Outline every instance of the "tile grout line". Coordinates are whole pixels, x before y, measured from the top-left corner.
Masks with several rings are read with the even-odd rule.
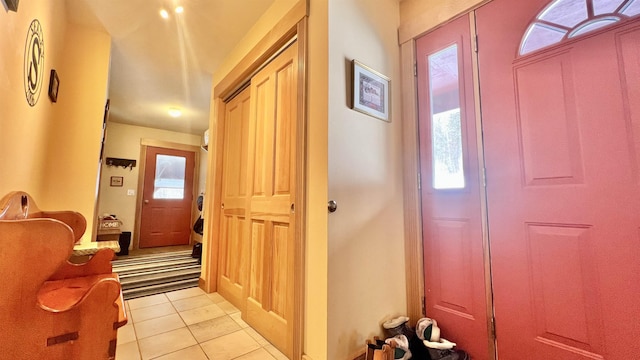
[[[241,311],[235,311],[229,314],[227,311],[223,310],[225,314],[218,318],[227,317],[239,326],[239,330],[231,333],[233,333],[241,331],[248,336],[260,346],[257,349],[230,359],[235,360],[261,349],[265,351],[269,355],[271,359],[276,360],[276,356],[266,349],[268,345],[274,346],[265,339],[268,344],[264,345],[250,334],[247,330],[251,329],[255,331],[250,325],[244,327],[231,316]],[[177,299],[173,300],[167,295],[168,293],[161,294],[166,298],[168,302],[183,323],[198,346],[207,359],[211,359],[202,346],[202,343],[198,341],[192,330],[186,322],[174,304],[175,301],[179,301],[200,296],[200,294]],[[140,339],[138,337],[137,331],[132,319],[132,325],[140,358],[143,359],[140,344]],[[157,356],[150,359],[155,359],[187,349],[192,346],[190,346]],[[159,303],[141,307],[133,310],[136,310],[152,307],[164,304],[165,302]],[[142,322],[160,318],[173,315],[174,314],[170,314],[144,320]],[[155,336],[176,330],[174,329],[151,335]],[[213,302],[215,306],[220,304]],[[209,294],[203,292],[204,296]],[[130,308],[129,299],[127,302]],[[258,335],[262,336],[259,332]],[[223,298],[227,302],[229,301]],[[133,311],[129,309],[130,312]]]
[[[182,320],[184,322],[187,329],[196,342],[196,344],[200,349],[207,359],[210,359],[208,355],[204,350],[202,347],[201,343],[199,342],[191,329],[186,323],[180,314],[180,313],[173,303],[173,302],[170,298],[169,300],[171,304],[174,308]]]

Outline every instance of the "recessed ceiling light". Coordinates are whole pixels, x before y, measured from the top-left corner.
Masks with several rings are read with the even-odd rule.
[[[176,108],[170,108],[168,112],[170,116],[176,118],[181,116],[182,112],[180,109]]]
[[[169,18],[169,14],[168,13],[165,9],[161,9],[160,12],[160,14],[162,18],[167,19]]]
[[[175,8],[175,12],[178,13],[183,13],[184,11],[184,10],[183,6],[178,6]]]

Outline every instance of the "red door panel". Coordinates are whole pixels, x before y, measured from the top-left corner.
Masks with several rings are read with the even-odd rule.
[[[518,48],[530,22],[549,4],[548,0],[519,1],[496,0],[477,10],[477,28],[479,39],[479,62],[486,164],[490,243],[498,357],[504,359],[632,359],[640,354],[640,303],[636,300],[640,292],[640,202],[638,183],[638,125],[640,102],[638,82],[640,25],[634,21],[518,57]]]
[[[147,146],[143,191],[142,190],[143,200],[141,218],[139,246],[141,248],[175,245],[186,245],[190,244],[191,226],[191,214],[193,203],[193,186],[195,166],[195,152],[155,147]]]
[[[479,177],[472,70],[472,54],[470,38],[470,20],[467,15],[417,40],[417,59],[421,171],[426,312],[427,316],[437,320],[444,338],[455,342],[475,359],[481,360],[489,358],[489,338],[487,328],[487,309],[485,285],[480,194],[482,190]]]

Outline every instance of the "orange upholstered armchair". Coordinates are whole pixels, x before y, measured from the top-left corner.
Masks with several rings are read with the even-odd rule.
[[[13,192],[0,199],[0,359],[115,359],[117,329],[127,323],[118,274],[112,273],[110,260],[114,257],[113,249],[102,249],[85,264],[72,264],[68,262],[75,243],[80,239],[86,228],[86,221],[82,215],[73,211],[47,212],[39,210],[29,195],[23,192]]]

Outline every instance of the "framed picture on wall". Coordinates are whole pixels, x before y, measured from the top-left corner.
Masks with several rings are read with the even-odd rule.
[[[59,77],[56,70],[54,69],[53,68],[50,72],[50,82],[49,86],[48,93],[50,100],[54,103],[56,103],[58,98],[58,94],[60,82]]]
[[[110,186],[115,187],[122,187],[123,185],[123,177],[121,176],[111,176],[110,181]]]
[[[352,84],[352,108],[358,111],[380,119],[386,121],[390,122],[390,82],[389,78],[353,59],[352,64],[353,83]]]

